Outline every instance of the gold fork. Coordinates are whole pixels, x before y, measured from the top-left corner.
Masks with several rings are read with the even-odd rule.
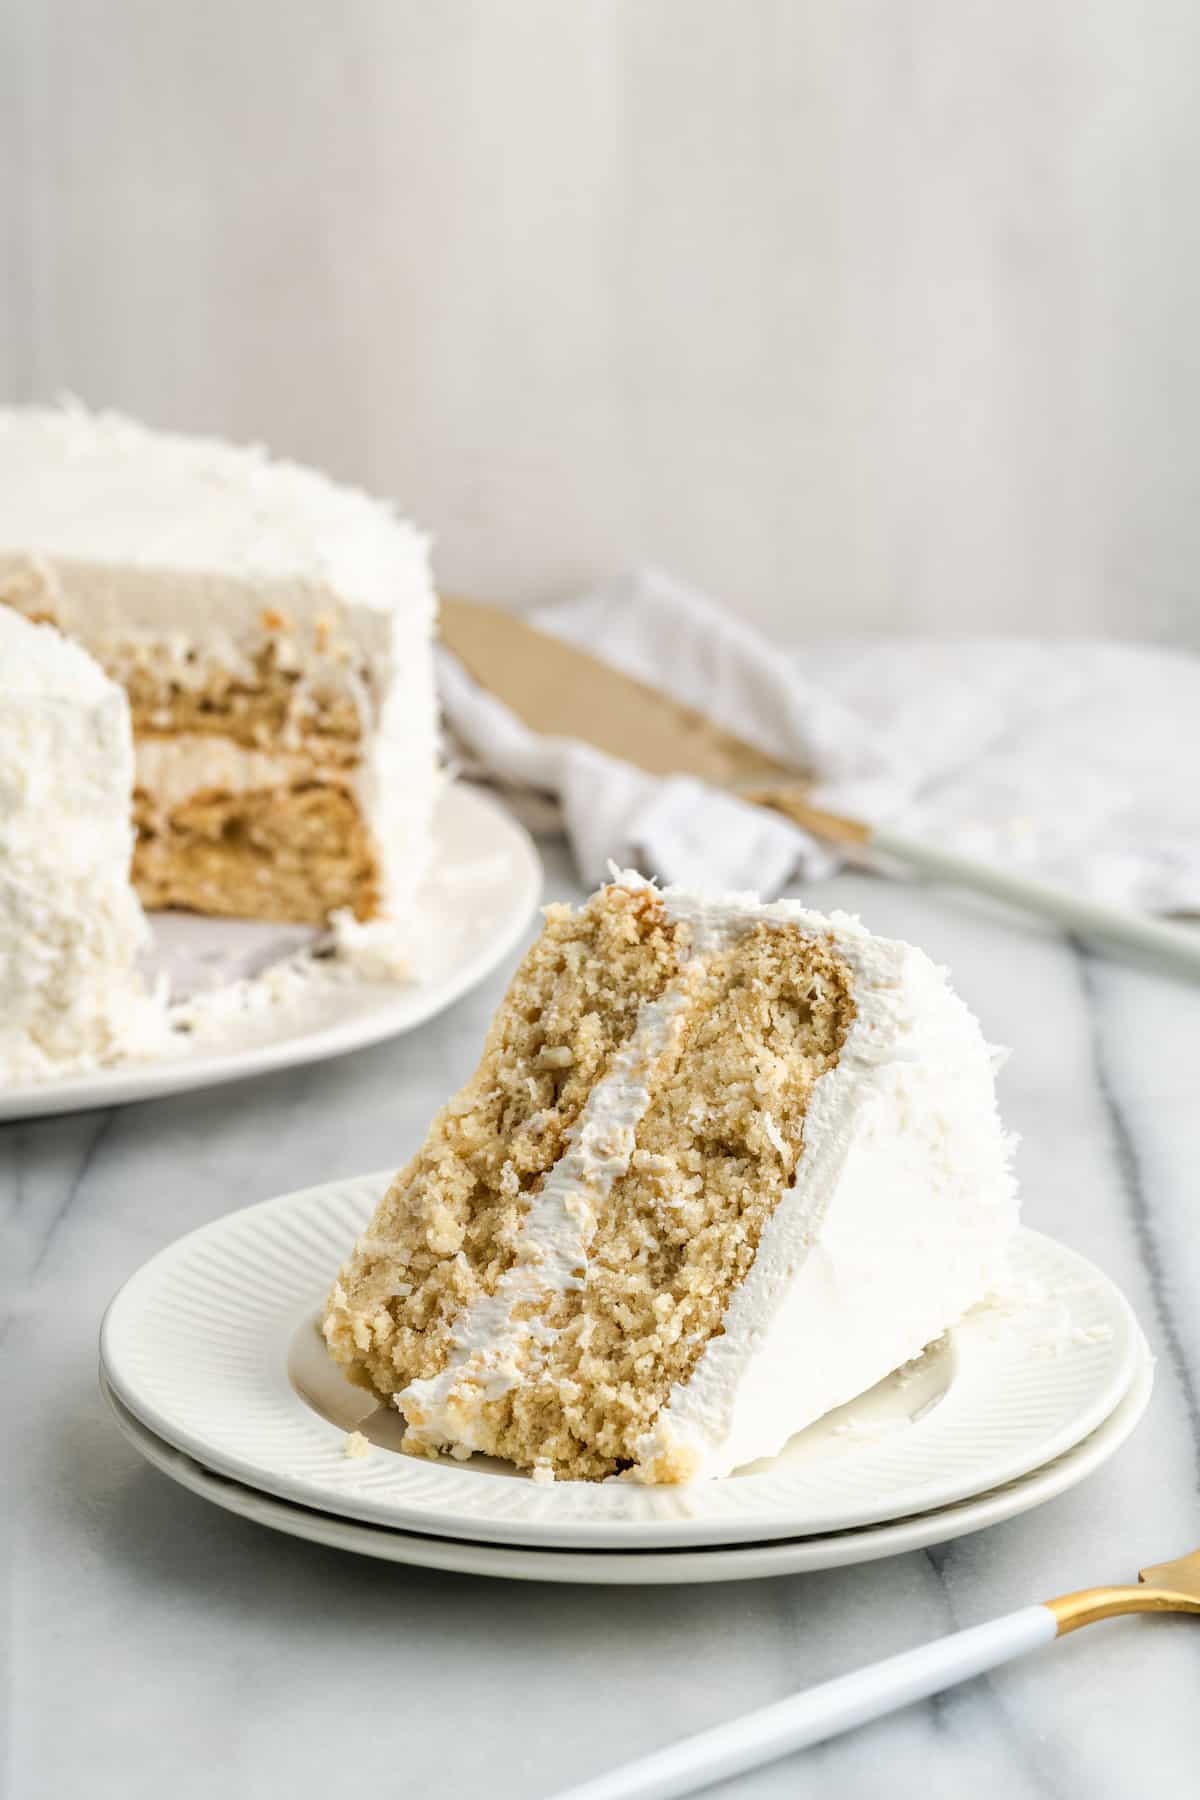
[[[1100,1587],[1082,1590],[1045,1603],[1057,1621],[1057,1635],[1061,1636],[1084,1625],[1124,1614],[1140,1612],[1170,1612],[1200,1614],[1200,1553],[1200,1549],[1178,1560],[1148,1567],[1140,1572],[1138,1586]]]
[[[674,1800],[801,1748],[814,1744],[958,1683],[1087,1624],[1131,1612],[1200,1614],[1200,1549],[1180,1559],[1142,1569],[1137,1586],[1099,1587],[1078,1591],[953,1634],[826,1683],[691,1738],[559,1795],[556,1800]]]

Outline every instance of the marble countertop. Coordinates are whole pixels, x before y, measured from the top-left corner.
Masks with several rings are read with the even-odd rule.
[[[915,939],[948,964],[991,1038],[1014,1048],[1000,1088],[1005,1116],[1019,1134],[1026,1220],[1076,1246],[1124,1285],[1158,1357],[1155,1398],[1133,1441],[1091,1481],[1035,1512],[948,1546],[854,1569],[734,1585],[645,1590],[542,1587],[396,1568],[285,1538],[210,1507],[145,1466],[115,1430],[96,1388],[97,1327],[110,1294],[150,1254],[186,1230],[262,1196],[401,1161],[440,1100],[468,1074],[507,969],[416,1034],[330,1063],[157,1102],[0,1128],[0,1276],[6,1356],[4,1526],[7,1795],[20,1800],[277,1795],[322,1800],[331,1793],[536,1800],[577,1778],[877,1656],[1072,1587],[1118,1579],[1200,1543],[1200,1235],[1192,1212],[1200,1153],[1200,990],[1154,973],[1107,962],[977,900],[850,875],[805,891],[813,904],[858,909],[874,929]],[[1106,1623],[925,1705],[716,1790],[743,1800],[859,1800],[860,1796],[1118,1800],[1195,1795],[1200,1627],[1175,1619]],[[547,896],[579,891],[562,852],[549,848]]]

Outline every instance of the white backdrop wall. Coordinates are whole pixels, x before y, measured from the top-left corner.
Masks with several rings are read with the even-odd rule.
[[[64,389],[175,426],[255,438],[391,495],[437,534],[444,583],[518,604],[548,598],[642,557],[669,565],[783,634],[927,629],[1093,631],[1197,641],[1200,525],[1200,6],[1185,0],[439,0],[0,0],[1,389],[8,398],[47,398]]]

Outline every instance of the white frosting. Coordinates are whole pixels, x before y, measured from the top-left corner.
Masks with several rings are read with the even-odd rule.
[[[715,1476],[778,1450],[797,1430],[880,1380],[955,1323],[999,1279],[1016,1217],[1015,1189],[994,1099],[992,1057],[975,1020],[924,953],[906,944],[875,938],[847,914],[826,917],[787,900],[763,907],[752,894],[712,902],[670,888],[661,896],[670,918],[686,924],[691,957],[721,946],[757,922],[782,924],[831,940],[851,970],[856,1013],[837,1064],[815,1083],[806,1114],[803,1150],[794,1181],[764,1229],[755,1261],[688,1379],[674,1389],[638,1450],[640,1473],[651,1477],[661,1455],[697,1476]],[[538,1372],[539,1355],[521,1372],[529,1347],[556,1335],[538,1319],[513,1325],[513,1307],[579,1286],[601,1201],[632,1159],[637,1124],[647,1108],[653,1068],[686,1006],[691,979],[686,964],[682,976],[659,1001],[642,1009],[633,1037],[589,1098],[569,1147],[531,1206],[514,1269],[455,1324],[456,1352],[440,1376],[410,1385],[396,1401],[424,1441],[477,1448],[476,1421],[483,1403]],[[642,885],[640,876],[618,875],[624,886]]]
[[[0,408],[0,598],[30,613],[46,612],[118,677],[145,666],[184,688],[205,683],[215,668],[251,681],[264,644],[295,677],[298,708],[323,695],[347,697],[358,712],[364,738],[357,790],[381,859],[385,907],[396,913],[407,905],[426,865],[436,782],[436,719],[431,657],[434,603],[425,540],[385,505],[307,469],[269,460],[263,451],[151,431],[117,416],[70,409]],[[175,766],[173,792],[181,790],[182,774]]]
[[[148,941],[146,922],[130,884],[132,746],[126,697],[83,653],[48,626],[36,626],[0,606],[0,964],[0,1076],[15,1083],[95,1065],[123,1052],[143,1052],[167,1035],[161,1002],[146,990],[134,966]]]
[[[424,539],[386,505],[304,467],[271,459],[263,449],[157,431],[111,413],[92,415],[72,404],[61,408],[0,409],[0,547],[57,561],[92,564],[117,569],[227,577],[255,588],[290,583],[297,591],[323,589],[344,603],[388,615],[407,598],[419,598],[429,613],[427,588],[409,596],[397,591],[397,575],[424,569]]]
[[[173,809],[201,791],[213,790],[237,795],[285,785],[312,775],[311,758],[299,753],[260,751],[216,735],[183,733],[158,737],[141,737],[134,746],[135,783],[165,809]]]

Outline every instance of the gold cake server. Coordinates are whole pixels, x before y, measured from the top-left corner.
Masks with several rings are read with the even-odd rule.
[[[810,804],[811,772],[794,770],[716,725],[704,715],[501,608],[445,596],[440,609],[442,639],[478,684],[496,696],[531,730],[543,736],[577,739],[655,775],[685,774],[736,792],[741,798],[786,815],[819,840],[839,845],[854,858],[882,854],[927,878],[969,888],[1047,918],[1065,930],[1151,956],[1190,975],[1200,977],[1200,933],[1141,913],[1094,901],[1047,882],[947,850],[891,829],[823,810]]]
[[[531,730],[542,736],[577,739],[655,775],[687,774],[723,787],[736,788],[748,782],[799,783],[796,771],[718,727],[702,714],[501,608],[444,596],[439,601],[439,635],[479,685],[496,696]]]
[[[1200,1614],[1200,1550],[1181,1559],[1143,1569],[1137,1586],[1099,1587],[1065,1595],[951,1635],[825,1683],[696,1736],[557,1795],[555,1800],[675,1800],[802,1748],[818,1743],[952,1686],[1088,1624],[1132,1612]]]

